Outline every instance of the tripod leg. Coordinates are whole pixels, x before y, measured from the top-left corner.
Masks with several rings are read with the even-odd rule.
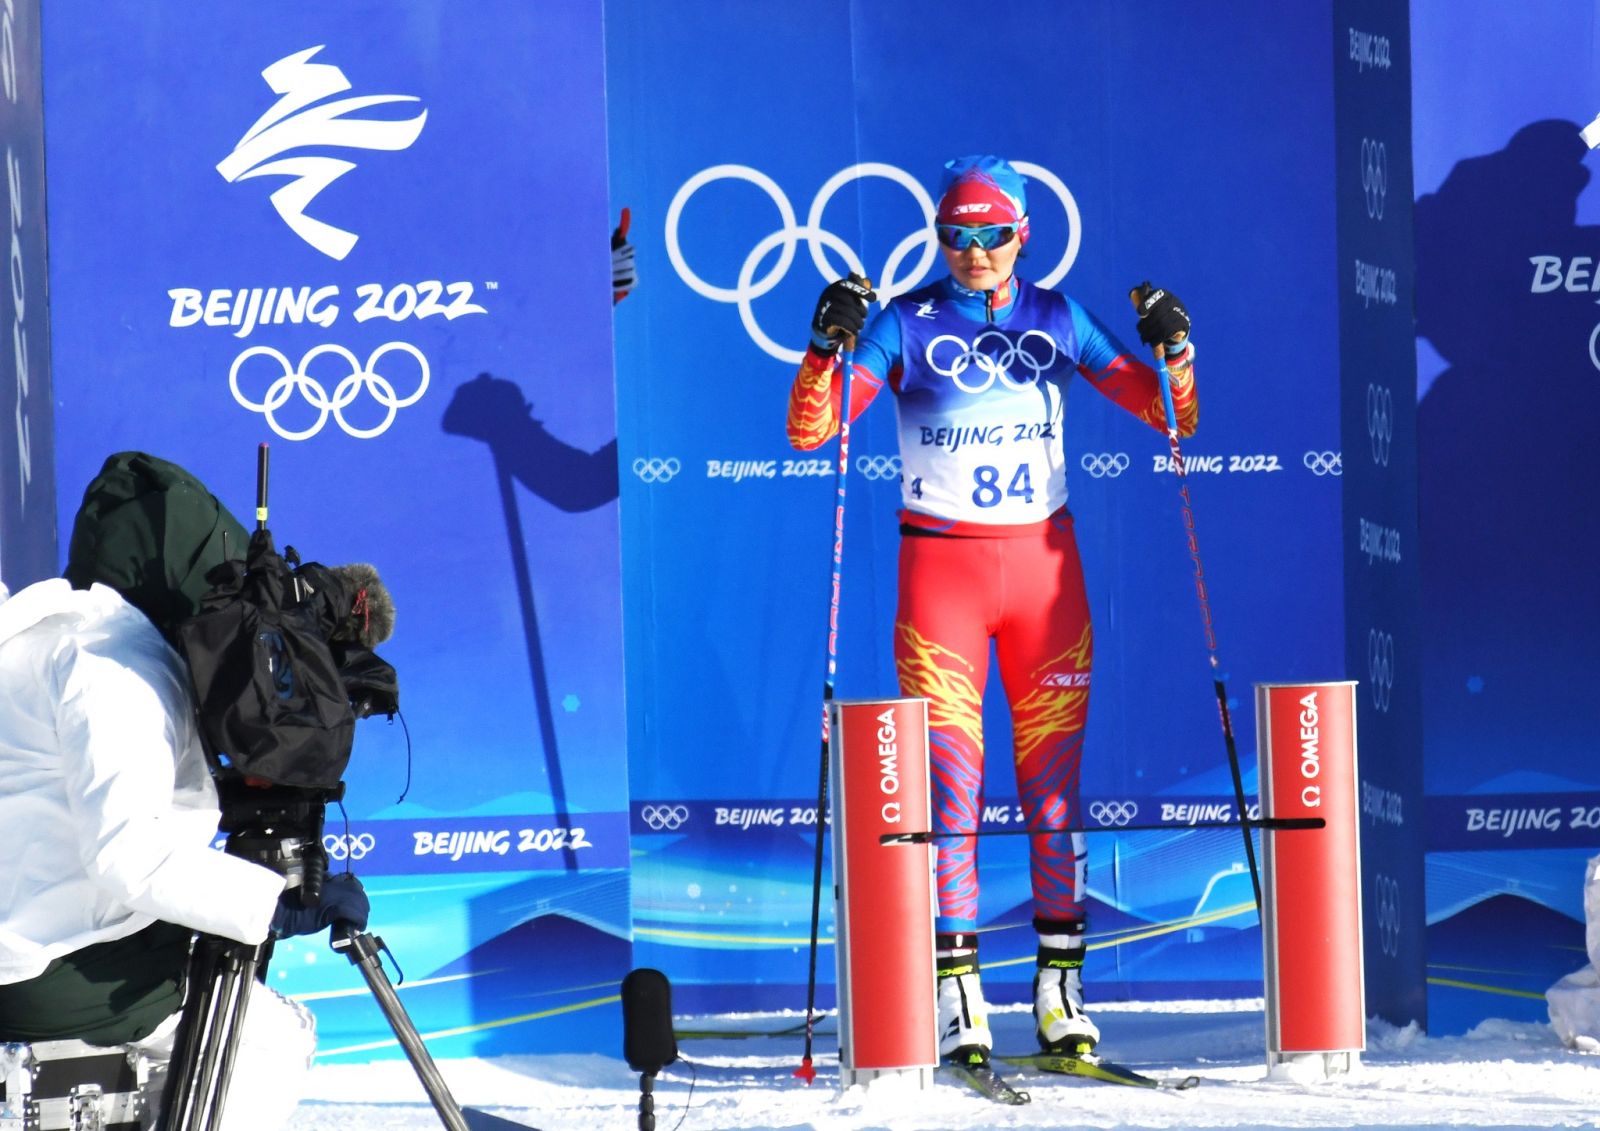
[[[202,935],[196,942],[189,974],[189,988],[174,1052],[167,1069],[167,1085],[162,1103],[160,1123],[163,1131],[213,1131],[219,1125],[248,996],[259,961],[260,949]]]
[[[203,1126],[205,1131],[219,1131],[237,1054],[250,994],[256,979],[259,949],[252,948],[233,957],[233,968],[230,972],[231,984],[224,1005],[226,1024],[220,1040],[214,1046],[218,1052],[210,1105]]]
[[[160,1113],[160,1125],[167,1131],[188,1126],[186,1112],[200,1083],[198,1076],[200,1050],[209,1039],[209,1032],[214,1023],[213,1004],[215,999],[218,955],[216,948],[205,935],[195,941],[186,980],[186,993],[173,1053],[166,1069],[166,1081]]]
[[[335,931],[333,948],[344,951],[352,964],[358,966],[441,1119],[448,1131],[469,1131],[469,1125],[382,968],[380,955],[383,948],[382,941],[367,933],[340,934]]]

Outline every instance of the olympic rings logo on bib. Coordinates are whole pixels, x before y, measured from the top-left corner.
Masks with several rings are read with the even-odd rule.
[[[802,225],[789,197],[773,178],[748,165],[720,164],[696,172],[674,193],[665,218],[665,242],[669,259],[681,280],[698,294],[713,301],[736,305],[744,328],[755,345],[771,357],[795,365],[803,359],[804,351],[786,348],[769,336],[756,319],[753,303],[779,285],[786,276],[803,241],[824,284],[851,272],[872,278],[881,304],[916,288],[925,280],[939,256],[934,232],[935,202],[919,181],[899,167],[881,162],[861,162],[837,172],[819,188]],[[728,179],[747,182],[766,194],[777,210],[780,226],[758,241],[745,256],[732,288],[709,283],[690,267],[679,236],[683,213],[691,198],[704,186]],[[868,272],[860,255],[846,240],[823,226],[823,214],[830,201],[845,187],[867,176],[886,179],[906,190],[922,221],[897,243],[877,272]],[[1067,243],[1057,264],[1035,285],[1047,289],[1063,279],[1076,259],[1081,241],[1081,219],[1073,194],[1053,172],[1035,164],[1015,160],[1012,167],[1053,194],[1065,210],[1068,232]],[[758,280],[757,269],[775,249],[777,259]],[[904,264],[915,254],[915,264],[907,270]],[[828,252],[836,254],[841,263],[831,262]]]
[[[970,344],[956,335],[942,334],[929,341],[925,351],[925,360],[932,371],[949,378],[963,391],[974,395],[986,392],[997,380],[1014,391],[1021,391],[1037,384],[1040,377],[1056,363],[1059,351],[1053,337],[1041,330],[1028,330],[1014,341],[1001,330],[986,330],[978,335]],[[973,377],[966,376],[972,368],[985,375],[981,384]],[[1028,371],[1021,379],[1011,376],[1014,366]],[[1028,338],[1038,338],[1044,345],[1027,346]],[[1048,358],[1042,354],[1045,346],[1049,351]]]

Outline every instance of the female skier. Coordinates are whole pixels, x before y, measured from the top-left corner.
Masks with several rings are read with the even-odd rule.
[[[1072,298],[1020,281],[1012,271],[1029,235],[1024,179],[1001,158],[977,155],[947,163],[935,230],[950,276],[892,300],[866,325],[868,306],[877,297],[859,275],[836,281],[823,290],[813,317],[811,342],[791,389],[786,430],[794,448],[814,450],[838,432],[842,381],[837,355],[843,337],[858,335],[851,375],[852,420],[887,386],[897,398],[903,498],[894,651],[901,694],[929,699],[935,831],[959,837],[937,841],[937,990],[940,1054],[963,1064],[986,1064],[992,1046],[977,961],[978,882],[975,838],[982,807],[983,757],[982,711],[991,639],[1011,712],[1018,794],[1029,828],[1050,829],[1080,825],[1079,774],[1092,659],[1090,615],[1067,497],[1063,436],[1065,393],[1074,375],[1160,432],[1167,428],[1159,378]],[[1083,1007],[1082,970],[1085,945],[1086,845],[1080,833],[1041,833],[1028,838],[1038,951],[1033,990],[1038,1041],[1046,1052],[1081,1056],[1100,1039]],[[1145,285],[1138,291],[1138,333],[1167,371],[1181,436],[1192,435],[1198,419],[1187,314],[1174,295]]]

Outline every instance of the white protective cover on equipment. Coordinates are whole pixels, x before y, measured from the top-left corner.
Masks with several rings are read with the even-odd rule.
[[[1565,1044],[1580,1051],[1600,1053],[1600,855],[1588,860],[1585,877],[1584,902],[1586,921],[1586,948],[1591,964],[1561,979],[1546,994],[1551,1023]]]

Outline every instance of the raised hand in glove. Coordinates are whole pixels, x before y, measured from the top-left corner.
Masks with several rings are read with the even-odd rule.
[[[627,238],[631,220],[630,209],[625,207],[621,210],[619,224],[613,231],[610,242],[612,265],[614,305],[626,297],[636,285],[635,248]]]
[[[826,287],[819,298],[811,325],[813,345],[820,351],[830,353],[836,350],[843,339],[856,337],[865,325],[869,304],[878,300],[869,280],[859,275],[851,274],[848,278],[835,281]]]
[[[370,909],[368,898],[358,878],[350,873],[339,873],[327,878],[323,885],[321,902],[309,907],[302,905],[300,887],[286,889],[280,896],[270,926],[271,935],[276,938],[315,934],[337,923],[345,923],[354,931],[364,930],[368,921]]]
[[[1147,281],[1132,289],[1130,296],[1139,316],[1137,328],[1140,339],[1147,345],[1177,347],[1187,338],[1191,325],[1189,317],[1180,300],[1170,292],[1153,286]]]

